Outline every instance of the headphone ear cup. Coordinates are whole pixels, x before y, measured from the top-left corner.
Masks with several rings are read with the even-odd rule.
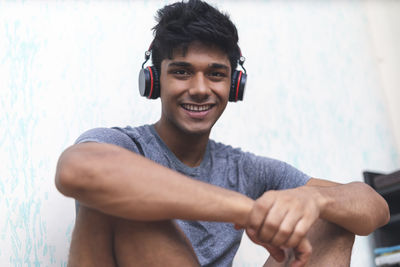
[[[149,98],[154,99],[158,99],[156,98],[160,97],[160,85],[159,74],[157,70],[154,66],[150,66],[152,67],[148,67],[152,70],[153,78],[153,91]]]
[[[159,77],[158,72],[154,66],[149,66],[141,69],[139,75],[139,91],[141,95],[150,99],[155,99],[159,97],[160,95],[160,90]]]
[[[247,78],[247,74],[246,74],[241,71],[235,70],[233,74],[232,75],[230,93],[229,97],[229,101],[233,102],[242,101],[243,99],[245,88]]]

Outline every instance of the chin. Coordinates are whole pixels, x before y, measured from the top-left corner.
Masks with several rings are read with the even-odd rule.
[[[196,135],[202,135],[209,134],[212,128],[212,125],[188,125],[186,126],[180,127],[181,130],[187,134]]]
[[[184,131],[186,134],[195,135],[203,135],[207,134],[208,135],[210,133],[211,129],[209,128],[206,129],[202,128],[197,129],[197,128],[194,129],[192,128],[188,129],[184,129]]]

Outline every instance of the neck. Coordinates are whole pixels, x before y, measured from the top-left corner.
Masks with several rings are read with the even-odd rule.
[[[175,155],[178,159],[186,165],[190,167],[196,167],[201,163],[204,156],[209,138],[209,132],[201,134],[192,134],[183,132],[175,127],[163,124],[160,119],[155,125],[155,129],[160,137],[167,146]]]

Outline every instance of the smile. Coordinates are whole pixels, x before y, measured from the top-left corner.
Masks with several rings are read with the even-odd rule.
[[[213,105],[209,104],[205,105],[201,105],[185,104],[180,105],[186,110],[193,112],[199,112],[206,111],[212,108]]]

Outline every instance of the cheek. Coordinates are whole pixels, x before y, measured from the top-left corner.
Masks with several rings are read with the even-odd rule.
[[[171,99],[172,98],[178,96],[183,87],[182,82],[177,81],[173,79],[164,78],[161,78],[160,83],[160,96],[162,97]]]
[[[219,90],[220,93],[219,93],[224,99],[228,99],[229,98],[230,90],[230,80],[229,82],[223,85]]]
[[[161,90],[160,94],[160,98],[162,107],[161,106],[163,114],[170,118],[174,116],[175,115],[171,115],[176,113],[178,108],[177,106],[176,95],[170,89],[170,88],[165,89],[167,90]]]
[[[228,100],[230,93],[230,85],[226,91],[225,89],[225,96]]]

